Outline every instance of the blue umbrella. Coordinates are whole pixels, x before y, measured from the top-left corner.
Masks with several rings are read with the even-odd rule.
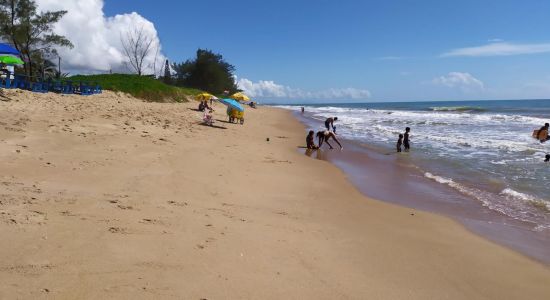
[[[1,43],[0,44],[0,54],[2,54],[6,55],[6,54],[10,55],[14,55],[19,56],[20,54],[20,52],[11,46],[7,44]]]
[[[233,99],[229,99],[225,98],[227,99],[221,99],[217,101],[219,101],[223,104],[229,107],[237,110],[243,113],[244,109],[240,103]]]

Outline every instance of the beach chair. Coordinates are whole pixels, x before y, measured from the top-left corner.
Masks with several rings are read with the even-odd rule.
[[[97,83],[95,83],[93,89],[93,93],[96,94],[101,94],[102,92],[102,87]]]
[[[72,81],[66,81],[62,86],[62,91],[60,91],[64,94],[71,94],[75,93],[75,89],[74,89]]]
[[[61,81],[57,81],[57,80],[52,83],[50,83],[51,92],[52,91],[56,93],[62,93],[63,89],[63,85]]]
[[[80,95],[91,95],[93,94],[93,90],[92,89],[87,83],[81,82],[80,83],[79,87]]]
[[[26,80],[24,75],[15,75],[13,80],[12,83],[12,88],[27,89],[29,89],[29,85],[27,81]]]

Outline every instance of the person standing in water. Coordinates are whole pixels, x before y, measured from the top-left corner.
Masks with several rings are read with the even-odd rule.
[[[397,147],[397,153],[402,152],[401,145],[402,147],[403,139],[403,134],[399,134],[399,135],[396,147]]]
[[[545,161],[546,162],[550,162],[550,154],[546,154],[544,162]]]
[[[301,113],[304,114],[305,110],[305,108],[303,107],[301,107]]]
[[[545,131],[548,136],[549,131],[550,124],[549,123],[545,123],[545,125],[539,129],[539,130],[537,134],[537,139],[542,143],[550,139],[550,137],[549,136],[544,137],[542,135]]]
[[[409,138],[410,128],[408,127],[406,127],[404,135],[403,143],[405,151],[405,152],[409,152],[410,148],[410,143]]]
[[[332,128],[332,132],[335,132],[334,122],[338,120],[337,116],[332,118],[327,118],[325,122],[325,126],[327,130],[327,131],[331,131],[331,126]]]

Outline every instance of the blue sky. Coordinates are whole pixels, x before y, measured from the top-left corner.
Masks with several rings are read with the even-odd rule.
[[[365,101],[438,100],[550,98],[550,1],[473,0],[459,1],[345,1],[286,1],[150,1],[106,0],[104,10],[107,16],[135,11],[155,25],[161,40],[164,54],[173,61],[182,61],[193,56],[198,47],[211,49],[222,54],[228,61],[236,66],[238,79],[255,97],[281,101],[298,101],[307,98],[323,101]]]

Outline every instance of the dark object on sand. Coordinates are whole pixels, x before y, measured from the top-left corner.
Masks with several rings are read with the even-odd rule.
[[[266,138],[266,141],[269,142],[271,140],[268,138]]]

